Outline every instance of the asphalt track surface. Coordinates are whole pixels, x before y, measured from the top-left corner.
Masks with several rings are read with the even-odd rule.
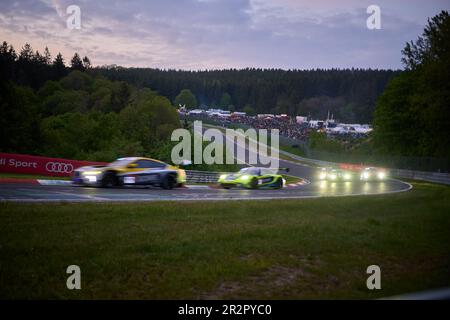
[[[29,202],[57,202],[61,201],[78,202],[117,202],[140,201],[190,201],[213,200],[249,200],[272,199],[297,199],[330,196],[372,195],[407,191],[412,188],[410,184],[398,180],[392,179],[380,182],[364,182],[357,180],[349,182],[334,182],[318,181],[317,176],[317,168],[307,165],[279,159],[279,167],[288,167],[290,175],[304,179],[304,184],[292,187],[287,187],[277,190],[263,190],[233,189],[228,190],[201,185],[184,188],[177,188],[170,190],[165,190],[155,187],[144,188],[140,187],[100,188],[73,186],[49,186],[20,183],[0,183],[0,201]],[[235,145],[235,154],[239,162],[244,164],[248,162],[252,151],[245,147],[245,159],[238,157],[237,149],[242,146]]]
[[[20,202],[56,202],[60,201],[81,202],[146,201],[168,200],[175,201],[186,200],[190,201],[207,200],[234,200],[279,199],[290,199],[311,198],[325,196],[335,196],[366,195],[388,193],[406,191],[410,189],[410,185],[396,180],[391,180],[383,182],[345,182],[341,183],[313,182],[309,184],[291,188],[286,188],[279,190],[256,190],[236,189],[228,190],[212,188],[202,186],[164,190],[157,188],[111,188],[107,189],[86,187],[58,186],[48,186],[24,184],[0,184],[0,200]]]

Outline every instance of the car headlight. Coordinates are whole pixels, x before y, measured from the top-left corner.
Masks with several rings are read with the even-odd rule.
[[[326,173],[320,173],[319,176],[320,179],[325,179],[326,177]]]
[[[225,174],[221,174],[223,175],[220,175],[219,179],[223,180],[224,179],[228,176]]]
[[[370,177],[370,173],[366,172],[363,172],[362,175],[363,180],[364,179],[368,179]]]
[[[351,175],[347,173],[348,174],[344,174],[344,179],[349,180],[351,179]]]
[[[101,173],[101,171],[86,171],[81,174],[88,176],[86,175],[93,176],[97,175]]]
[[[335,180],[337,178],[336,174],[331,174],[330,177],[330,179]]]
[[[385,179],[386,175],[385,172],[378,172],[378,178],[381,179]]]
[[[249,175],[244,175],[240,178],[243,180],[248,180],[252,177]]]

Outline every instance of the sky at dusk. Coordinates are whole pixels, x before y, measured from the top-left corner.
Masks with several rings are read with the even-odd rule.
[[[75,52],[90,58],[93,65],[115,64],[125,66],[182,69],[212,69],[253,67],[295,69],[359,67],[363,68],[396,69],[401,68],[401,50],[407,41],[415,39],[421,34],[428,19],[443,10],[450,10],[450,0],[369,0],[343,0],[339,1],[323,0],[306,1],[302,0],[233,0],[101,1],[83,1],[33,0],[15,1],[1,0],[0,5],[0,40],[13,44],[17,52],[27,42],[41,52],[47,45],[53,55],[61,51],[67,63]],[[369,14],[365,11],[369,5],[378,5],[381,10],[381,29],[369,30],[365,24]],[[81,29],[68,29],[66,22],[68,16],[66,10],[69,5],[78,5],[81,11]]]

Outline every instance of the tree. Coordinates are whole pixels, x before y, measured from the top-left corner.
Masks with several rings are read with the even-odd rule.
[[[184,105],[188,108],[195,108],[197,105],[197,101],[195,95],[188,89],[184,89],[180,91],[180,92],[176,97],[174,102],[175,106]]]
[[[408,70],[392,80],[378,100],[375,113],[374,129],[374,143],[379,150],[385,153],[413,156],[441,157],[450,158],[450,136],[448,132],[450,124],[450,107],[448,103],[450,96],[450,37],[450,15],[444,11],[428,21],[422,36],[415,43],[409,42],[402,51],[404,55],[403,60]]]
[[[3,73],[1,77],[1,80],[5,80],[11,78],[13,74],[14,65],[17,58],[17,55],[12,45],[8,45],[8,44],[5,40],[0,47],[0,70],[3,70]]]
[[[379,99],[376,107],[374,125],[375,130],[374,135],[376,148],[383,154],[398,155],[411,155],[415,153],[416,144],[419,138],[418,135],[421,129],[420,124],[416,118],[410,98],[413,93],[414,87],[411,83],[414,79],[413,73],[404,73],[391,81]]]
[[[66,75],[67,72],[63,57],[61,54],[62,53],[58,53],[54,61],[53,62],[53,67],[56,79],[59,79]]]
[[[37,65],[45,65],[45,57],[43,55],[42,56],[38,50],[37,50],[33,58],[33,62]]]
[[[435,61],[441,61],[449,58],[450,48],[450,19],[448,11],[443,11],[431,19],[428,19],[428,24],[425,28],[423,33],[415,42],[411,41],[407,43],[405,47],[402,51],[403,56],[402,61],[407,69],[411,70],[415,69],[419,66]]]
[[[34,52],[30,44],[26,43],[22,49],[19,55],[19,61],[24,62],[32,62],[34,58]]]
[[[43,60],[46,65],[50,65],[52,60],[52,58],[49,50],[48,47],[45,47],[43,58]]]
[[[220,107],[225,109],[226,108],[231,104],[231,97],[229,93],[225,92],[222,96],[220,100],[219,105]]]
[[[0,47],[0,59],[4,60],[5,59],[9,60],[12,62],[16,60],[17,59],[17,55],[12,45],[8,45],[8,44],[5,40]]]
[[[90,92],[93,81],[92,77],[86,73],[79,71],[72,71],[72,72],[67,75],[67,76],[60,80],[61,85],[66,89],[71,90],[81,90],[85,91]]]
[[[78,54],[79,53],[75,53],[72,59],[71,60],[71,69],[73,70],[84,71],[85,69],[83,62]]]
[[[30,44],[26,43],[20,52],[19,57],[17,63],[17,69],[15,78],[17,79],[17,83],[21,85],[30,86],[36,88],[40,86],[42,77],[42,71],[38,68],[40,63],[40,53],[35,54]]]
[[[247,105],[243,108],[243,112],[244,112],[248,115],[252,116],[256,114],[256,113],[253,107],[249,105]]]
[[[28,152],[32,153],[36,150],[37,142],[39,135],[38,131],[39,119],[36,96],[31,88],[16,86],[8,81],[0,81],[0,115],[0,132],[2,139],[0,139],[0,150],[8,152]]]
[[[113,111],[118,112],[123,109],[126,105],[130,97],[131,93],[131,89],[129,85],[125,82],[121,81],[121,82],[114,83],[114,84],[111,89],[109,108],[110,111]]]
[[[82,61],[83,63],[84,70],[85,68],[86,70],[91,68],[91,64],[90,59],[86,56],[85,56]]]
[[[288,114],[294,116],[296,112],[294,104],[291,101],[287,95],[283,94],[278,97],[276,105],[274,112],[278,114]]]

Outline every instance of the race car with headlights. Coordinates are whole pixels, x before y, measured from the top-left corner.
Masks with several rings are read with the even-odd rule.
[[[318,177],[319,180],[327,180],[328,175],[329,173],[332,169],[333,168],[325,167],[327,168],[322,168],[319,170]]]
[[[368,168],[363,169],[360,174],[360,180],[365,181],[383,181],[387,179],[388,177],[386,170],[372,167],[368,167]]]
[[[74,172],[72,179],[73,184],[78,185],[105,187],[121,186],[125,185],[147,185],[158,186],[165,189],[171,189],[176,186],[182,186],[186,181],[186,175],[185,171],[177,167],[169,165],[161,161],[153,159],[140,157],[127,157],[125,158],[120,158],[106,165],[102,165],[88,166],[77,168]]]
[[[319,180],[334,181],[349,181],[353,180],[354,176],[354,175],[351,171],[339,169],[327,168],[322,168],[319,172]]]
[[[240,170],[239,172],[230,174],[223,174],[219,177],[218,181],[219,185],[226,189],[234,187],[243,187],[249,189],[265,188],[270,189],[280,189],[285,185],[285,181],[281,174],[276,174],[278,170],[269,168],[259,167],[248,167]],[[289,171],[286,167],[284,170]]]

